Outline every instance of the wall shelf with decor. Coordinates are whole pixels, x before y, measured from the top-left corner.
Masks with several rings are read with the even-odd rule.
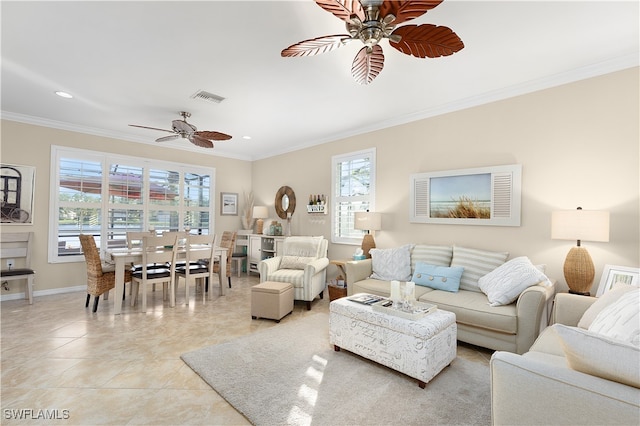
[[[308,214],[327,214],[328,210],[328,198],[323,194],[321,195],[310,195],[309,200],[309,204],[306,206]]]
[[[307,212],[310,214],[327,214],[328,209],[328,205],[307,205]]]

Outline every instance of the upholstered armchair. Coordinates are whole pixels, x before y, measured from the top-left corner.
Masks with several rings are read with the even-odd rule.
[[[260,282],[271,281],[292,283],[294,290],[294,300],[299,300],[307,302],[307,309],[311,310],[311,303],[318,295],[322,300],[326,282],[326,269],[329,263],[327,256],[328,241],[322,237],[295,236],[286,238],[283,243],[282,253],[275,257],[262,260],[259,264]]]

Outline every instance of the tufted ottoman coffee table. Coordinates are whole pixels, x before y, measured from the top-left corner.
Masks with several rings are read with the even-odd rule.
[[[330,342],[337,352],[342,348],[417,379],[420,387],[424,388],[426,384],[456,358],[457,342],[457,330],[455,314],[447,311],[437,310],[417,320],[407,319],[374,310],[371,306],[351,301],[346,297],[330,302]]]

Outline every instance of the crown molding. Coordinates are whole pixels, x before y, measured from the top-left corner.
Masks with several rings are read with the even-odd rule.
[[[574,69],[569,71],[530,81],[451,102],[410,114],[394,117],[379,122],[373,125],[361,127],[344,132],[334,133],[322,138],[291,146],[285,149],[270,151],[268,155],[253,157],[249,154],[245,155],[236,155],[225,153],[223,149],[204,153],[201,149],[192,148],[187,144],[166,144],[165,147],[207,155],[250,161],[260,160],[359,135],[474,107],[587,79],[640,66],[640,53],[636,52],[611,60]],[[1,111],[2,119],[75,132],[157,146],[146,139],[136,138],[126,133],[116,132],[38,117],[24,115],[11,112]]]

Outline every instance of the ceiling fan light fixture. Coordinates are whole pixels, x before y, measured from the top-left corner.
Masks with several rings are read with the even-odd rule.
[[[365,45],[357,54],[352,64],[352,77],[360,84],[370,84],[381,71],[384,65],[384,55],[379,43],[384,38],[388,39],[391,47],[404,54],[420,58],[433,58],[452,55],[465,47],[459,36],[448,27],[426,24],[397,26],[422,15],[442,3],[443,0],[413,0],[393,1],[371,0],[316,0],[316,4],[326,11],[345,22],[348,35],[331,35],[318,37],[301,41],[282,50],[281,57],[299,57],[310,56],[328,52],[340,47],[353,40],[359,40]]]
[[[172,135],[163,137],[156,139],[156,142],[164,142],[173,140],[179,138],[187,139],[193,144],[199,147],[206,148],[214,148],[213,140],[218,141],[228,140],[232,138],[230,135],[215,131],[198,131],[196,126],[185,120],[191,116],[190,112],[182,111],[179,113],[183,120],[172,120],[172,130],[130,124],[129,126],[172,133]]]

